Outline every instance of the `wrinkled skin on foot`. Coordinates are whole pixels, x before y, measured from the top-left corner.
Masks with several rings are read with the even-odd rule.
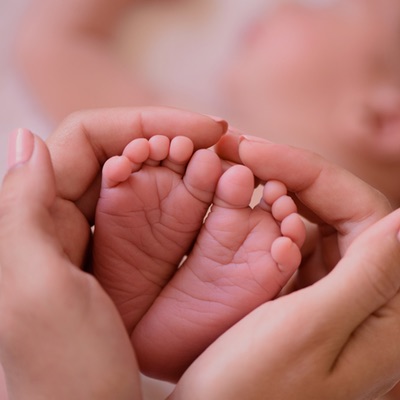
[[[266,189],[262,202],[253,210],[248,206],[254,189],[254,177],[247,168],[239,166],[229,169],[216,184],[221,174],[221,163],[215,154],[209,151],[200,151],[191,156],[193,151],[181,137],[169,142],[166,138],[158,137],[146,142],[133,141],[124,151],[122,156],[109,160],[103,171],[103,184],[97,209],[94,245],[94,260],[95,274],[116,304],[132,337],[142,369],[151,376],[175,381],[199,354],[223,332],[260,304],[276,296],[300,263],[300,247],[303,241],[304,231],[293,202],[286,194],[286,188],[279,183]],[[188,253],[197,237],[196,244],[177,274],[173,277],[184,255]],[[201,224],[212,201],[214,206],[203,228]]]

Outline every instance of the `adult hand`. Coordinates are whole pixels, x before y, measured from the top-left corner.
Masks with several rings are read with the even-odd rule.
[[[5,177],[0,198],[0,360],[4,366],[10,399],[69,399],[95,400],[124,399],[129,400],[141,398],[137,363],[127,334],[120,317],[111,301],[93,277],[81,271],[72,264],[56,234],[56,226],[53,216],[53,208],[56,203],[56,190],[54,176],[48,152],[44,143],[26,130],[19,130],[13,134],[11,162],[13,166]]]
[[[128,108],[106,109],[87,111],[74,114],[67,118],[47,141],[54,167],[56,180],[57,198],[54,209],[58,233],[65,252],[74,264],[79,265],[83,263],[90,236],[90,229],[93,219],[100,188],[100,176],[102,166],[107,159],[115,155],[119,155],[127,144],[135,138],[143,137],[147,138],[161,134],[172,138],[176,136],[187,136],[192,140],[196,149],[209,147],[215,144],[225,132],[227,128],[226,122],[201,115],[169,108]]]
[[[358,400],[375,399],[389,390],[400,378],[400,348],[398,344],[400,329],[400,242],[399,238],[400,222],[400,212],[396,211],[364,232],[355,240],[335,269],[327,276],[312,286],[267,303],[256,310],[222,336],[187,370],[170,399],[206,399],[255,400],[268,399],[281,400],[291,399]]]
[[[310,152],[289,146],[271,143],[263,139],[252,137],[241,138],[236,135],[226,135],[220,142],[217,149],[220,156],[229,160],[242,163],[250,168],[260,181],[277,180],[282,181],[292,193],[298,204],[299,212],[316,225],[307,224],[309,231],[308,240],[303,248],[303,262],[292,283],[293,288],[303,288],[317,281],[331,271],[345,253],[347,249],[355,238],[367,228],[392,211],[391,207],[387,199],[379,192],[347,171]]]
[[[387,392],[400,378],[400,350],[398,343],[400,328],[400,210],[376,223],[372,223],[388,211],[388,203],[380,194],[345,171],[307,152],[264,142],[242,141],[238,153],[234,138],[225,138],[227,146],[218,150],[233,159],[242,160],[262,180],[279,179],[295,192],[303,203],[320,217],[320,226],[328,241],[333,237],[338,240],[343,256],[333,271],[314,285],[267,303],[253,312],[216,341],[187,371],[180,381],[171,399],[258,399],[315,399],[340,400],[373,399]]]

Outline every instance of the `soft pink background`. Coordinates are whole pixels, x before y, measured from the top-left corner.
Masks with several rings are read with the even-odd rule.
[[[143,61],[152,81],[160,89],[169,93],[174,91],[181,82],[194,95],[189,107],[201,112],[209,112],[215,109],[210,105],[214,94],[211,89],[214,76],[219,64],[225,61],[224,57],[228,54],[237,35],[247,17],[252,16],[260,7],[277,0],[186,0],[177,8],[181,11],[175,16],[164,17],[165,21],[160,24],[160,17],[156,8],[142,12],[138,17],[132,23],[133,29],[125,29],[123,33],[122,49],[128,59],[138,56]],[[15,34],[19,29],[23,29],[19,22],[21,14],[25,9],[30,0],[0,0],[0,178],[5,170],[5,157],[8,133],[17,127],[26,127],[45,138],[53,128],[25,87],[24,83],[12,63],[11,52]],[[188,108],[186,99],[182,105]],[[162,27],[162,35],[157,34]]]
[[[0,2],[0,178],[5,171],[6,159],[6,153],[8,133],[17,127],[26,127],[43,136],[47,135],[50,130],[50,126],[42,114],[35,105],[33,99],[28,95],[20,78],[15,71],[10,54],[14,36],[16,31],[23,28],[18,25],[19,17],[29,0],[4,0]]]

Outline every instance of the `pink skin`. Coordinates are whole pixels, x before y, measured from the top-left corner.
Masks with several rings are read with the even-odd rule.
[[[121,157],[112,158],[104,165],[102,190],[97,210],[94,249],[95,274],[116,304],[130,333],[142,370],[149,375],[172,381],[176,380],[202,351],[226,330],[259,305],[275,297],[297,269],[301,259],[300,250],[305,235],[304,228],[293,201],[288,197],[285,186],[277,181],[266,184],[262,202],[253,209],[248,206],[254,189],[254,178],[249,169],[243,166],[234,166],[222,175],[221,162],[213,152],[205,150],[198,151],[192,157],[193,147],[188,139],[179,137],[170,142],[159,136],[148,141],[140,139],[129,144]],[[196,242],[186,261],[174,275],[184,255],[189,252],[197,236]],[[212,201],[213,207],[202,228],[203,220]]]

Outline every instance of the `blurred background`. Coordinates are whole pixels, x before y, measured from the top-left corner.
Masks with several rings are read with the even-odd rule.
[[[26,127],[44,136],[48,134],[50,130],[50,125],[38,106],[34,102],[33,98],[27,91],[13,64],[13,61],[11,56],[13,41],[17,32],[22,27],[18,24],[25,9],[30,0],[6,0],[0,2],[0,150],[0,176],[3,176],[5,169],[6,159],[7,139],[9,132],[18,127]]]
[[[126,17],[116,38],[116,48],[129,67],[142,72],[161,92],[176,93],[175,98],[179,98],[178,94],[181,90],[190,91],[193,100],[190,108],[200,111],[209,111],[214,97],[211,89],[214,77],[225,56],[230,52],[247,19],[253,17],[260,7],[264,7],[270,0],[177,0],[170,3],[170,7],[159,7],[155,4],[143,4]],[[1,0],[0,6],[0,177],[5,172],[5,157],[8,133],[18,127],[25,127],[44,137],[48,136],[54,125],[37,102],[20,75],[13,60],[13,47],[15,38],[19,31],[23,29],[23,17],[31,0]],[[177,105],[187,105],[178,101]]]

